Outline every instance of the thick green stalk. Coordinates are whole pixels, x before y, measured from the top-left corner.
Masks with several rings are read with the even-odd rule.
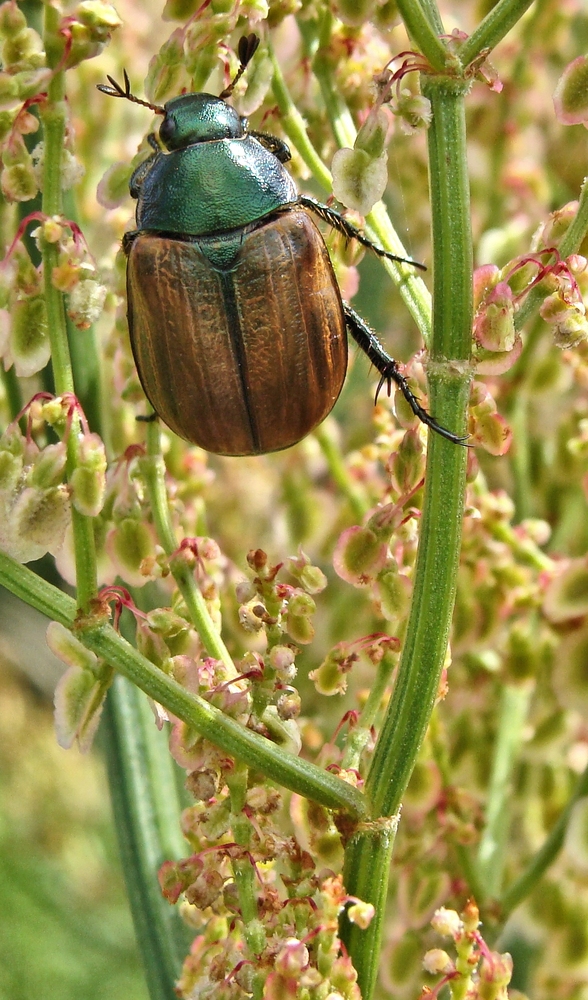
[[[381,943],[384,927],[390,865],[399,815],[374,822],[361,824],[356,835],[346,849],[343,875],[345,887],[350,895],[355,895],[374,906],[375,914],[368,928],[363,930],[343,918],[341,922],[341,934],[358,974],[358,982],[363,1000],[370,1000],[374,993],[378,974]]]
[[[445,656],[453,606],[460,544],[467,451],[431,433],[429,441],[425,496],[411,613],[396,685],[366,784],[374,815],[391,815],[396,812],[429,721]],[[434,254],[434,323],[429,370],[430,406],[440,423],[463,433],[470,378],[468,360],[470,348],[472,313],[472,256],[463,100],[465,88],[451,81],[430,80],[425,87],[433,107],[433,123],[429,135]]]
[[[365,786],[373,818],[396,815],[431,716],[445,659],[454,602],[460,548],[465,484],[466,450],[430,433],[423,510],[411,610],[396,682]],[[428,80],[424,90],[432,104],[433,118],[429,139],[434,265],[433,331],[428,372],[430,407],[441,424],[463,434],[470,380],[469,363],[472,317],[472,253],[465,137],[464,95],[468,85],[446,78]],[[347,847],[345,869],[347,891],[377,905],[369,894],[377,884],[379,893],[388,876],[389,859],[385,851],[375,853],[368,832],[360,829]],[[363,1000],[370,1000],[376,974],[380,927],[376,925],[361,932],[352,927],[343,928],[358,974]]]
[[[351,785],[330,773],[283,750],[269,740],[243,727],[204,699],[192,694],[139,653],[109,625],[98,621],[76,619],[77,610],[75,601],[5,554],[0,551],[0,584],[39,611],[74,631],[79,640],[159,703],[216,746],[289,789],[332,809],[346,811],[359,818],[366,815],[366,805],[363,795]]]
[[[420,0],[420,4],[424,14],[428,19],[432,27],[438,35],[444,35],[445,30],[437,4],[435,0]]]

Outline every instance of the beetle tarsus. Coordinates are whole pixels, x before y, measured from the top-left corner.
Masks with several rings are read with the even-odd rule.
[[[406,378],[399,370],[398,364],[384,349],[377,338],[374,332],[368,325],[345,301],[343,305],[348,330],[356,342],[380,373],[380,379],[376,390],[375,399],[376,403],[383,386],[387,385],[388,396],[390,394],[392,382],[396,384],[409,405],[413,413],[428,427],[453,443],[467,446],[467,437],[458,435],[439,424],[436,420],[420,403],[410,387]]]
[[[401,257],[383,249],[373,242],[336,210],[306,195],[300,195],[299,202],[333,228],[340,232],[349,239],[353,239],[371,250],[379,256],[396,262],[410,265],[422,270],[427,270],[425,265],[411,259]]]

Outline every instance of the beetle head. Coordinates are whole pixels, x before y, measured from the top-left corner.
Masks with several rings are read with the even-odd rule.
[[[162,107],[140,99],[132,94],[128,74],[124,71],[124,88],[108,75],[109,86],[99,84],[97,89],[110,96],[122,98],[150,109],[165,117],[159,131],[159,138],[166,149],[172,151],[202,141],[236,138],[242,138],[247,133],[247,120],[239,116],[235,110],[226,104],[226,99],[231,96],[236,85],[259,46],[260,39],[254,33],[241,37],[238,44],[239,68],[234,78],[218,97],[205,93],[191,93],[172,99]]]
[[[193,143],[219,139],[242,138],[245,133],[242,119],[236,111],[222,99],[206,93],[194,93],[180,96],[166,103],[164,120],[159,130],[159,137],[166,149],[171,150],[182,148]]]

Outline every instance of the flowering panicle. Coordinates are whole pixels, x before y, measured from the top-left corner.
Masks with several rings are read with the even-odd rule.
[[[4,368],[0,404],[0,549],[18,583],[33,577],[19,565],[51,554],[64,582],[78,585],[79,613],[50,624],[46,641],[66,668],[54,698],[59,745],[89,749],[116,667],[140,678],[145,690],[176,692],[151,706],[191,796],[180,821],[188,856],[168,855],[158,874],[164,900],[177,905],[195,937],[176,989],[187,1000],[361,1000],[360,982],[374,974],[378,927],[385,935],[377,997],[410,1000],[421,996],[506,1000],[513,969],[509,954],[491,950],[481,933],[475,894],[490,941],[509,912],[508,889],[524,880],[545,843],[557,854],[550,874],[533,875],[533,894],[515,914],[509,947],[520,983],[519,938],[539,943],[533,1000],[585,995],[588,912],[581,891],[588,867],[586,796],[568,797],[587,764],[588,499],[588,276],[584,178],[587,62],[571,50],[585,27],[577,4],[540,5],[490,64],[484,46],[465,68],[461,62],[476,43],[475,16],[487,4],[453,5],[461,24],[445,36],[431,20],[435,3],[416,5],[429,27],[419,40],[419,14],[404,41],[395,0],[166,0],[164,19],[178,22],[155,55],[143,12],[127,24],[120,52],[138,51],[150,65],[144,87],[133,80],[134,92],[159,105],[186,91],[222,93],[240,69],[236,38],[252,30],[261,46],[230,99],[262,143],[266,132],[288,140],[292,177],[327,187],[332,163],[334,196],[361,217],[374,211],[367,231],[394,242],[381,197],[431,270],[422,279],[407,267],[400,290],[419,328],[416,339],[395,291],[377,279],[378,260],[359,262],[365,250],[339,232],[326,240],[344,300],[363,291],[366,313],[393,354],[416,400],[435,415],[459,413],[471,381],[466,449],[431,437],[399,390],[387,396],[376,372],[371,400],[358,366],[337,411],[315,434],[285,454],[230,461],[185,446],[170,430],[153,426],[133,361],[126,319],[124,251],[114,252],[132,223],[128,179],[158,146],[125,102],[105,102],[93,85],[114,67],[86,68],[121,22],[111,5],[98,0],[46,5],[44,37],[26,22],[23,4],[0,2],[0,175],[6,248],[0,271],[0,352]],[[449,137],[438,124],[468,89],[472,208],[434,148]],[[282,791],[243,751],[230,754],[200,733],[196,708],[225,725],[236,748],[253,747],[287,774]],[[381,842],[394,833],[390,899],[385,916],[352,882],[364,876],[383,886]],[[395,817],[378,814],[374,759],[390,785],[415,764]],[[448,196],[442,222],[463,241],[428,248],[431,213],[438,233],[441,187]],[[317,790],[327,786],[358,810],[328,809]],[[464,317],[464,350],[445,356],[460,317]],[[473,325],[470,321],[469,219],[474,236]],[[508,5],[494,4],[483,29],[492,34]],[[459,302],[447,299],[453,266],[462,279]],[[546,57],[527,58],[538,23]],[[367,837],[368,864],[347,864]],[[106,636],[115,660],[89,650]],[[452,520],[437,517],[448,495],[455,499]],[[425,579],[418,577],[431,552],[442,552]],[[439,315],[452,315],[439,350]],[[115,635],[133,622],[133,647]],[[570,60],[555,91],[552,108],[553,72]],[[75,186],[75,210],[59,194]],[[458,539],[464,491],[465,513],[461,554]],[[319,800],[286,790],[312,787]]]

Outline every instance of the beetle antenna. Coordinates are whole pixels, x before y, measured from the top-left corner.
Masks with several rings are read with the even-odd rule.
[[[109,96],[126,99],[133,103],[146,107],[150,109],[157,114],[165,115],[165,111],[164,107],[156,105],[141,99],[132,94],[130,82],[127,72],[123,69],[124,88],[115,80],[107,74],[107,78],[111,86],[98,84],[97,89]]]
[[[226,100],[233,92],[236,85],[240,79],[260,44],[260,40],[258,36],[252,33],[247,36],[243,36],[239,39],[237,51],[240,62],[239,68],[235,76],[228,86],[219,96],[221,100]]]

